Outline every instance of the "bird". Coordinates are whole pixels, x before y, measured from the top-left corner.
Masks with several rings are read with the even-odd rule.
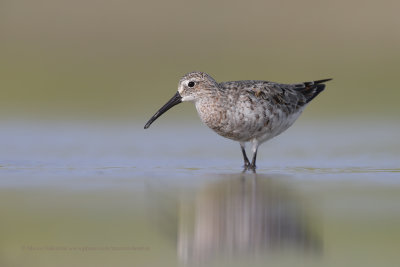
[[[148,129],[154,121],[171,108],[183,102],[193,102],[196,108],[201,121],[218,134],[226,138],[239,142],[244,162],[244,171],[250,170],[255,172],[258,147],[263,143],[280,134],[290,127],[298,118],[306,106],[319,94],[326,88],[324,83],[333,79],[326,79],[290,84],[286,84],[260,80],[247,80],[218,82],[207,73],[195,71],[186,74],[179,80],[178,90],[172,98],[153,115],[145,125],[144,129]],[[245,147],[246,143],[251,143],[252,159],[251,162],[246,154]]]

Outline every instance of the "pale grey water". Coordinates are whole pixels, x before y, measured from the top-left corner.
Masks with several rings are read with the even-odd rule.
[[[4,122],[0,134],[0,213],[2,217],[0,239],[0,266],[225,266],[263,266],[271,264],[281,266],[396,266],[400,260],[398,249],[400,245],[400,143],[398,137],[400,126],[389,122],[316,122],[300,121],[286,133],[260,146],[257,174],[242,174],[242,157],[237,143],[218,136],[202,125],[186,123],[167,126],[158,122],[145,131],[142,124],[123,125],[118,123],[74,122],[60,123]]]

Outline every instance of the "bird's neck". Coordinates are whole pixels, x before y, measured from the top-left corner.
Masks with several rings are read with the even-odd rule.
[[[197,100],[195,103],[196,108],[200,118],[203,122],[204,123],[211,128],[214,128],[216,122],[218,122],[225,117],[226,117],[226,109],[223,108],[220,101],[220,96],[218,95],[213,95],[211,96],[205,97]]]

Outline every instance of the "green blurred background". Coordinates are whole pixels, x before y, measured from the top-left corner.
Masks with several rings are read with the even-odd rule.
[[[400,96],[398,85],[400,58],[400,2],[388,0],[380,1],[341,0],[331,1],[306,0],[300,1],[143,1],[35,0],[2,0],[0,4],[0,114],[0,118],[59,119],[102,119],[143,121],[150,116],[176,91],[179,78],[187,72],[197,70],[207,72],[218,81],[249,79],[262,79],[288,83],[327,78],[334,78],[322,96],[309,107],[306,118],[387,117],[397,118],[400,110],[397,102]],[[195,116],[195,109],[189,105],[183,105],[178,109],[171,111],[172,116],[191,118]]]

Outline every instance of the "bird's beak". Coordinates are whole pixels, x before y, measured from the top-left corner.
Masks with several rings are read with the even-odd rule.
[[[159,117],[164,113],[174,106],[182,102],[182,98],[178,91],[169,101],[154,114],[146,124],[144,127],[144,129],[146,129]]]

